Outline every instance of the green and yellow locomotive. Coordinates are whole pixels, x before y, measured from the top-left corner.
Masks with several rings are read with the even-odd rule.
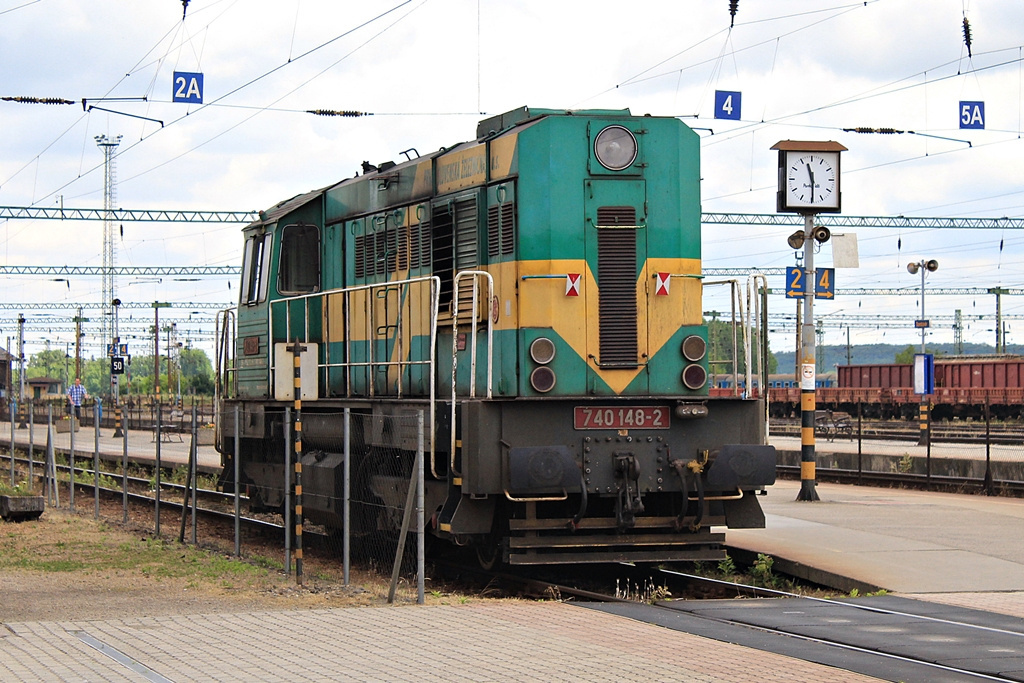
[[[720,526],[759,527],[765,523],[755,493],[775,480],[775,451],[765,443],[764,404],[757,398],[709,396],[708,330],[702,319],[699,137],[675,117],[631,116],[628,110],[565,111],[523,108],[480,122],[475,140],[404,161],[364,167],[363,174],[277,204],[246,228],[241,303],[230,315],[220,359],[220,445],[228,485],[236,462],[254,503],[274,508],[283,504],[285,412],[301,384],[303,500],[306,518],[340,527],[343,472],[339,411],[348,407],[357,437],[349,458],[353,498],[407,485],[388,481],[374,459],[417,449],[408,429],[382,428],[389,418],[421,410],[426,416],[426,511],[432,533],[456,543],[477,545],[483,558],[518,564],[716,559],[722,556]],[[235,414],[242,445],[234,453]]]

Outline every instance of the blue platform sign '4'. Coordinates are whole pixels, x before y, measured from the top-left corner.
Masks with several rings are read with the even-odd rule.
[[[173,102],[193,103],[201,104],[203,100],[204,77],[202,73],[192,72],[179,72],[175,71],[173,74],[173,89],[172,98]]]
[[[985,105],[983,101],[959,101],[959,129],[985,129]]]
[[[742,94],[738,91],[725,91],[715,90],[715,109],[714,118],[719,119],[740,120],[741,116],[741,104]]]

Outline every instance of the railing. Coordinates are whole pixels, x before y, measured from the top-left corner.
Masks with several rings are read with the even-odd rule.
[[[216,446],[220,449],[221,431],[223,421],[221,416],[222,400],[226,398],[235,398],[238,394],[238,382],[236,360],[237,323],[236,312],[234,307],[217,312],[215,339],[217,340],[216,355],[214,418]]]
[[[457,273],[454,279],[452,329],[452,362],[450,438],[450,471],[453,476],[462,476],[456,470],[456,420],[458,391],[457,386],[459,324],[460,302],[459,290],[461,279],[471,278],[472,286],[472,304],[470,312],[471,330],[470,335],[470,381],[468,398],[476,398],[477,350],[477,327],[479,323],[479,279],[485,278],[488,286],[487,304],[493,301],[493,277],[487,271],[472,271],[468,270]],[[493,363],[493,316],[487,311],[487,355],[486,398],[492,398]]]
[[[353,371],[362,368],[366,371],[366,394],[372,398],[378,394],[375,380],[377,373],[397,371],[394,393],[389,393],[389,379],[385,384],[385,396],[404,397],[403,378],[412,367],[423,366],[429,378],[429,389],[427,398],[430,423],[428,448],[432,475],[438,477],[435,460],[436,406],[436,352],[440,281],[437,276],[423,276],[404,280],[342,288],[273,301],[268,308],[268,324],[270,351],[276,338],[274,334],[274,313],[283,307],[285,337],[293,330],[293,304],[302,302],[302,343],[324,342],[323,361],[317,360],[317,373],[322,380],[321,398],[330,395],[332,369],[344,373],[344,398],[355,398]],[[426,358],[406,358],[411,354],[405,347],[407,334],[412,339],[412,326],[425,322],[429,324],[429,351]],[[322,321],[322,327],[318,339],[310,339],[310,308],[318,305]],[[411,295],[415,287],[430,287],[425,309],[414,310],[415,297]],[[394,342],[390,355],[382,359],[375,358],[376,341]],[[339,304],[343,313],[343,327],[339,338],[332,329],[336,316],[330,314]],[[366,360],[353,361],[353,343],[366,343]],[[269,386],[274,386],[276,367],[272,362],[268,370]],[[397,294],[398,306],[392,311],[387,302],[387,297]],[[361,320],[353,321],[354,308],[362,304]],[[354,342],[352,338],[357,326],[365,342]],[[341,359],[336,358],[338,341],[342,344]]]

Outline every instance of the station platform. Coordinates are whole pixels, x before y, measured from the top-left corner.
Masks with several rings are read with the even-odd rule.
[[[729,529],[726,544],[737,549],[772,556],[779,570],[846,591],[856,588],[861,593],[882,589],[903,594],[1009,591],[1024,591],[1024,500],[976,495],[954,494],[822,483],[815,485],[820,501],[797,501],[800,481],[779,480],[759,499],[766,514],[766,529]]]
[[[153,430],[128,430],[128,452],[130,460],[152,465],[156,459],[156,450],[159,445],[162,467],[172,468],[187,464],[191,439],[191,434],[176,434],[169,441],[164,438],[157,444]],[[35,459],[41,459],[45,453],[48,435],[46,423],[14,428],[13,433],[14,442],[21,448],[27,448],[31,443]],[[114,427],[101,427],[99,431],[98,447],[102,460],[120,460],[124,451],[124,436],[113,437]],[[78,458],[89,458],[95,453],[97,446],[96,430],[94,426],[83,424],[74,434],[74,449]],[[200,472],[215,473],[220,471],[220,455],[212,445],[199,445],[197,449],[197,467]],[[54,448],[71,449],[72,432],[54,432],[50,435]],[[11,442],[11,432],[9,423],[0,432],[0,449]]]

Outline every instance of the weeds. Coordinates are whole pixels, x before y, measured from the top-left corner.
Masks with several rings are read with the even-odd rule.
[[[631,586],[627,580],[624,587],[620,584],[620,580],[616,579],[616,590],[615,594],[616,598],[652,604],[658,601],[669,599],[672,595],[666,586],[656,584],[649,578],[644,580],[644,586],[642,590],[635,582]]]

